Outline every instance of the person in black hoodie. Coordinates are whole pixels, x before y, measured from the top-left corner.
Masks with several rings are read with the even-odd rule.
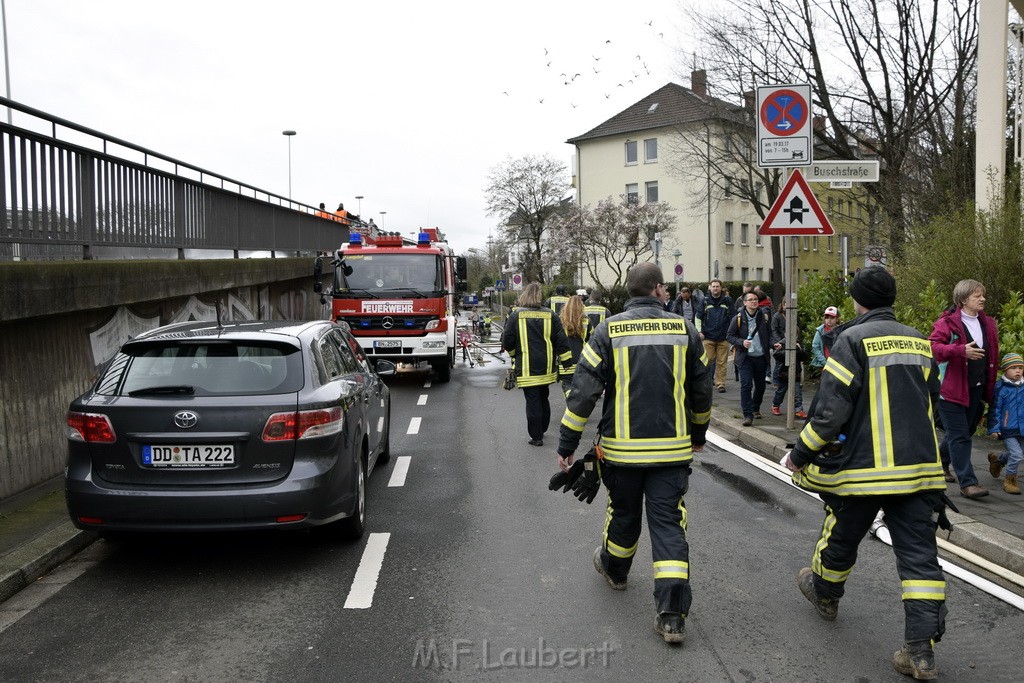
[[[770,314],[764,309],[759,307],[758,295],[752,291],[743,295],[743,309],[728,323],[727,340],[735,349],[735,365],[739,368],[740,378],[740,397],[743,416],[743,426],[751,426],[753,419],[761,419],[760,408],[765,391],[768,366],[771,351],[770,324]]]
[[[729,344],[727,340],[727,332],[732,314],[732,299],[723,289],[721,280],[716,278],[710,281],[708,294],[704,299],[704,305],[698,309],[695,324],[702,340],[708,358],[709,368],[714,367],[714,385],[719,392],[725,392],[725,377],[728,360]]]

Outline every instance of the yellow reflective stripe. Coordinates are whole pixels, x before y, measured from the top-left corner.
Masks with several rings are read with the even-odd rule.
[[[668,450],[687,448],[691,445],[691,438],[687,435],[675,437],[656,437],[636,438],[632,439],[606,436],[602,438],[602,446],[606,451],[619,452],[626,452]]]
[[[826,362],[822,372],[828,372],[834,376],[845,385],[849,386],[852,382],[854,378],[853,374],[846,368],[837,361],[835,361],[834,356],[830,356]]]
[[[582,432],[586,425],[588,418],[582,417],[574,413],[567,408],[560,424],[578,432]]]
[[[655,580],[669,578],[676,578],[688,580],[688,562],[671,560],[669,561],[658,561],[653,563]]]
[[[628,353],[626,348],[613,348],[616,384],[616,398],[614,422],[616,426],[616,433],[624,438],[629,439],[629,379],[630,371],[628,361]]]
[[[801,441],[811,450],[815,452],[820,451],[826,445],[826,441],[820,437],[812,427],[811,423],[807,423],[804,427],[800,434]]]
[[[892,468],[895,464],[895,456],[892,450],[892,428],[889,410],[889,402],[887,378],[887,369],[883,367],[876,367],[868,370],[869,411],[872,416],[871,428],[872,432],[873,456],[875,468]]]
[[[687,528],[688,519],[688,515],[687,511],[685,507],[683,498],[681,497],[678,504],[677,503],[677,508],[680,512],[681,517],[680,521],[680,525],[684,532],[684,534]]]
[[[553,371],[540,375],[524,375],[517,378],[516,382],[519,387],[538,386],[554,383],[557,379],[557,372]]]
[[[651,453],[617,453],[611,452],[605,449],[605,459],[618,464],[629,465],[656,464],[671,464],[687,462],[691,461],[693,456],[690,450],[673,452]]]
[[[588,343],[584,347],[581,355],[581,359],[589,363],[591,367],[596,368],[602,362],[601,358]]]
[[[941,601],[945,600],[945,581],[923,580],[904,580],[902,583],[902,600],[909,600],[917,599],[921,600],[936,600]]]
[[[838,571],[826,568],[821,561],[821,553],[828,547],[828,543],[837,520],[830,506],[825,506],[826,512],[826,517],[823,523],[822,532],[820,537],[816,544],[811,566],[812,572],[828,582],[835,583],[842,583],[847,580],[852,570]]]
[[[527,333],[527,318],[536,316],[530,315],[530,311],[525,313],[521,313],[518,319],[518,325],[519,345],[522,355],[521,377],[517,378],[517,382],[521,387],[523,380],[529,379],[530,373],[530,360],[529,339]]]
[[[608,553],[614,556],[625,559],[632,558],[637,549],[638,545],[636,544],[629,548],[618,545],[608,539],[606,542],[606,549]]]
[[[709,359],[705,352],[702,352],[700,357],[700,361],[707,367],[709,363]]]
[[[694,412],[692,415],[694,424],[706,424],[710,421],[711,411],[709,410],[705,412]]]
[[[799,486],[812,490],[834,493],[838,495],[900,495],[932,490],[945,490],[945,485],[940,464],[937,457],[935,462],[885,468],[867,468],[831,473],[823,473],[818,465],[810,464],[793,475],[793,482]]]
[[[552,318],[548,317],[543,322],[543,332],[542,330],[545,353],[544,359],[545,358],[547,362],[547,369],[549,372],[553,370],[555,366],[553,351],[553,342],[551,336]],[[568,357],[572,357],[570,353]]]
[[[673,350],[673,376],[675,380],[673,390],[674,411],[675,419],[675,432],[678,437],[687,435],[686,424],[686,414],[683,391],[686,375],[685,355],[686,347],[677,345]]]
[[[559,355],[559,360],[563,362],[571,359],[572,357],[571,351],[566,351]]]

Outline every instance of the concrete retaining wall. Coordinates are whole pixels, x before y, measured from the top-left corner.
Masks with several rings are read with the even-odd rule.
[[[220,301],[223,320],[252,319],[313,319],[327,316],[316,295],[312,293],[312,259],[276,259],[173,261],[96,261],[45,263],[0,263],[0,500],[59,475],[63,471],[66,448],[64,429],[66,409],[70,401],[89,387],[99,367],[128,335],[158,325],[187,319],[215,320],[216,302]]]

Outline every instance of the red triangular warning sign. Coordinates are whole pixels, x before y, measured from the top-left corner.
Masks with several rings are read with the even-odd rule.
[[[834,235],[834,230],[799,169],[794,169],[781,193],[771,207],[763,223],[758,231],[758,235],[781,236],[800,236],[807,235],[816,236]]]

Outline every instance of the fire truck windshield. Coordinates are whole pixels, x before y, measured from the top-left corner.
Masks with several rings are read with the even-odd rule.
[[[398,294],[406,292],[421,296],[434,295],[444,290],[443,281],[442,259],[434,254],[364,253],[345,255],[345,263],[351,267],[351,274],[346,276],[340,268],[336,269],[336,292],[343,295],[347,291],[360,291],[373,293],[390,292]]]

